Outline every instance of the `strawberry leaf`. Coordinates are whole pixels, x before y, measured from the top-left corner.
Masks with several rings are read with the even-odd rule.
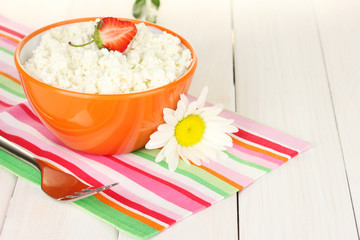
[[[156,9],[159,9],[160,5],[160,0],[151,0],[152,2],[156,7]]]
[[[132,8],[133,14],[133,15],[135,18],[139,18],[141,17],[143,13],[143,9],[146,3],[146,0],[136,0],[134,4],[133,5],[133,10]]]

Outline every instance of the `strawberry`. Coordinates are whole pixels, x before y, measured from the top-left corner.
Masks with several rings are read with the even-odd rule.
[[[95,42],[99,49],[106,48],[109,50],[124,52],[131,41],[136,34],[137,30],[135,24],[129,21],[120,20],[116,18],[111,17],[107,17],[100,20],[95,28],[95,31],[93,36],[93,40],[87,43],[79,45],[75,45],[70,42],[68,43],[74,47],[81,47],[89,44]]]

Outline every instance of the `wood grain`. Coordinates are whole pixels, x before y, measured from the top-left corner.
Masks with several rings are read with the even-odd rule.
[[[240,194],[239,205],[240,239],[357,239],[357,235],[338,134],[321,49],[321,42],[318,34],[316,21],[311,1],[288,1],[282,0],[264,1],[260,0],[250,1],[234,1],[234,2],[235,62],[236,90],[237,108],[239,113],[300,138],[309,141],[312,145],[311,150],[291,161],[284,166],[260,180]]]
[[[17,178],[16,176],[6,170],[2,168],[0,168],[0,185],[1,189],[0,206],[0,234],[5,221],[6,217],[7,208],[12,197],[13,192],[16,184]]]
[[[327,73],[339,133],[347,175],[352,197],[352,201],[359,230],[360,226],[360,163],[359,159],[360,153],[360,140],[358,136],[360,135],[360,70],[359,66],[360,60],[360,24],[356,24],[360,22],[360,2],[351,0],[337,1],[333,1],[314,0],[314,6],[319,29],[319,33],[322,43],[323,55],[326,66]]]
[[[0,239],[4,240],[9,239],[55,239],[116,239],[117,235],[117,230],[108,224],[100,220],[72,204],[60,203],[44,194],[39,186],[30,183],[23,179],[19,178],[17,182],[13,197],[8,208],[6,220],[4,224]]]
[[[209,88],[208,101],[215,103],[221,103],[230,110],[235,110],[235,103],[233,79],[231,21],[231,0],[224,1],[221,5],[216,1],[209,1],[205,0],[194,2],[189,0],[183,1],[176,1],[162,1],[159,13],[158,24],[165,26],[186,37],[194,46],[199,56],[199,64],[189,92],[193,95],[197,96],[206,84]],[[115,228],[109,226],[87,213],[82,214],[82,210],[78,209],[74,210],[74,206],[61,206],[57,207],[57,203],[42,194],[38,187],[34,186],[29,183],[22,181],[16,188],[16,193],[11,201],[3,231],[0,239],[20,239],[26,236],[35,239],[54,239],[50,236],[56,235],[55,239],[97,239],[103,234],[102,239],[133,239],[122,233],[114,234]],[[43,2],[39,0],[33,2],[31,7],[24,3],[27,9],[33,9],[32,16],[41,15],[43,18],[33,18],[28,21],[23,20],[31,17],[25,12],[25,8],[21,8],[24,13],[20,13],[15,7],[23,4],[18,3],[8,4],[1,14],[20,22],[25,22],[29,27],[37,28],[51,22],[74,18],[93,16],[108,16],[131,17],[132,0],[112,0],[100,5],[97,1],[81,0],[61,2],[47,1],[40,11]],[[186,219],[160,234],[152,239],[204,239],[218,239],[223,236],[227,239],[237,239],[237,197],[235,195],[214,206]],[[40,226],[34,223],[43,218],[50,219]],[[205,5],[209,6],[208,11],[199,12],[198,9]],[[4,209],[7,202],[1,203]],[[25,205],[20,203],[26,199]],[[40,211],[36,217],[35,211]],[[210,28],[214,31],[205,31]],[[84,229],[89,229],[85,234]],[[47,13],[41,13],[45,9]],[[20,215],[23,211],[25,216]],[[19,228],[18,232],[13,230]],[[30,226],[27,221],[31,221]],[[191,4],[192,8],[188,8]]]

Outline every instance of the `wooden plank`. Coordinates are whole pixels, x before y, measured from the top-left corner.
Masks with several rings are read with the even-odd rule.
[[[158,24],[173,30],[182,35],[192,44],[197,52],[199,59],[199,63],[189,93],[197,97],[206,84],[209,88],[208,101],[215,103],[221,103],[228,109],[235,110],[234,88],[233,81],[232,49],[231,22],[231,3],[229,0],[220,2],[212,0],[197,0],[199,1],[185,0],[180,1],[174,0],[161,1],[161,6],[158,15]],[[211,207],[205,210],[187,218],[171,227],[152,239],[215,239],[237,239],[237,197],[234,195]],[[126,236],[120,233],[119,240]]]
[[[60,5],[60,3],[53,1],[34,0],[30,1],[22,0],[17,1],[10,1],[2,4],[0,11],[0,14],[24,25],[30,27],[35,30],[36,29],[55,22],[65,20],[70,0],[62,0]],[[86,6],[83,7],[86,9]]]
[[[115,228],[91,215],[81,209],[70,203],[61,203],[49,197],[36,185],[19,178],[14,194],[7,212],[7,216],[1,234],[1,239],[80,239],[116,239],[118,234]]]
[[[7,214],[1,234],[1,239],[117,239],[118,235],[118,231],[113,227],[79,208],[69,204],[61,204],[50,199],[41,192],[40,188],[22,180],[16,187],[16,193],[11,200],[9,210],[0,212],[0,217],[5,218],[5,213]],[[47,1],[35,0],[30,2],[25,1],[11,1],[1,7],[1,14],[7,17],[34,29],[47,25],[51,23],[68,19],[89,16],[107,15],[106,8],[101,8],[97,1]],[[107,7],[107,11],[116,11],[120,14],[131,9],[132,1],[108,1],[111,7]],[[7,184],[12,185],[9,181],[0,182],[0,188]],[[6,202],[5,197],[0,206],[3,207]],[[94,15],[94,10],[99,12]],[[127,4],[127,8],[123,7]]]
[[[358,229],[360,228],[360,163],[359,159],[360,153],[360,140],[358,136],[360,135],[360,71],[359,67],[360,59],[360,24],[360,2],[349,0],[340,1],[326,0],[326,4],[321,0],[314,0],[314,5],[318,23],[320,36],[323,48],[323,56],[325,61],[336,117],[344,158],[348,180],[350,187],[355,214],[357,219]]]
[[[0,187],[1,191],[0,204],[0,232],[1,234],[2,227],[5,220],[6,216],[7,209],[10,201],[16,184],[17,178],[17,177],[6,170],[2,168],[0,168]]]
[[[225,1],[220,5],[215,1],[209,1],[203,0],[195,3],[189,0],[185,1],[162,1],[159,13],[158,24],[165,26],[183,35],[193,44],[199,55],[199,64],[189,93],[197,96],[205,85],[209,85],[209,101],[215,103],[222,103],[229,109],[234,110],[235,105],[232,66],[231,27],[230,0]],[[77,239],[99,239],[98,231],[103,233],[102,239],[113,239],[113,232],[114,228],[110,228],[89,214],[85,213],[81,215],[77,212],[74,218],[67,217],[62,213],[74,214],[72,208],[59,207],[47,198],[39,200],[41,193],[37,187],[31,186],[26,181],[17,186],[15,195],[11,202],[2,236],[6,239],[18,239],[23,236],[31,236],[38,239],[47,239],[54,235],[66,238],[68,232],[75,234]],[[51,1],[43,6],[40,0],[29,3],[25,1],[9,2],[5,8],[0,11],[5,15],[21,22],[25,21],[28,26],[35,28],[48,24],[48,21],[53,22],[71,18],[94,16],[108,16],[131,17],[132,0],[122,1],[116,0],[108,1],[103,6],[96,1],[81,0],[55,3]],[[212,207],[186,219],[160,234],[154,239],[177,239],[192,238],[196,235],[200,238],[219,239],[222,235],[227,239],[237,239],[237,199],[235,195]],[[40,225],[33,224],[29,227],[19,214],[24,211],[27,217],[35,221],[41,218],[51,218],[50,222],[45,222]],[[30,207],[40,211],[39,217],[31,218],[35,211],[27,209]],[[89,232],[85,237],[78,234],[86,227]],[[132,239],[119,232],[118,239]],[[209,8],[206,12],[197,11],[205,5]],[[14,228],[22,228],[19,233],[15,232]],[[20,203],[26,198],[29,203],[25,204]],[[89,221],[98,221],[97,223],[91,222],[91,227],[87,226]],[[19,6],[23,6],[23,10],[19,11]],[[39,14],[42,18],[33,18]],[[204,29],[214,29],[210,31]]]
[[[310,150],[263,178],[241,193],[239,201],[240,239],[357,239],[357,235],[345,172],[326,75],[314,14],[311,1],[261,0],[247,1],[234,1],[233,9],[235,38],[235,67],[237,110],[241,114],[310,142],[313,146]]]
[[[158,24],[173,30],[182,35],[193,45],[198,55],[199,61],[189,93],[197,97],[206,84],[209,88],[208,101],[214,103],[220,103],[230,110],[235,110],[233,75],[231,22],[231,0],[226,0],[220,2],[216,0],[199,0],[195,1],[189,0],[168,0],[162,1],[158,16]]]

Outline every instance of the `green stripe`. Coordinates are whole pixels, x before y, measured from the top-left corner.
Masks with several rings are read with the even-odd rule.
[[[174,171],[194,180],[206,187],[219,194],[225,197],[228,197],[239,190],[215,176],[205,170],[198,167],[194,165],[188,166],[184,161],[180,161],[178,168]],[[144,148],[131,153],[149,160],[155,162],[156,155],[158,154],[159,150],[148,150]],[[168,165],[164,160],[156,164],[168,169]]]
[[[0,46],[0,50],[4,52],[13,56],[14,56],[14,53],[11,51]]]
[[[21,86],[5,76],[4,76],[0,74],[0,88],[1,88],[21,98],[26,98],[26,97]]]
[[[95,197],[91,196],[74,202],[74,204],[79,206],[105,221],[116,227],[120,230],[134,237],[142,239],[148,238],[160,232],[159,231],[138,220],[118,211],[115,209],[104,203]]]
[[[28,180],[33,183],[38,184],[36,185],[41,185],[41,176],[39,172],[33,167],[28,164],[17,158],[5,151],[1,149],[0,150],[0,165],[8,170],[14,174]]]
[[[254,163],[243,160],[232,154],[227,152],[225,152],[230,158],[242,164],[258,169],[266,172],[270,172],[272,170],[270,169],[265,167]]]
[[[138,238],[143,239],[150,237],[158,233],[159,231],[138,220],[118,211],[117,210],[102,202],[95,197],[92,196],[73,202],[74,204],[79,206],[98,217],[128,234]],[[0,164],[1,166],[14,174],[40,186],[41,184],[41,176],[39,172],[33,167],[5,151],[0,149]]]

